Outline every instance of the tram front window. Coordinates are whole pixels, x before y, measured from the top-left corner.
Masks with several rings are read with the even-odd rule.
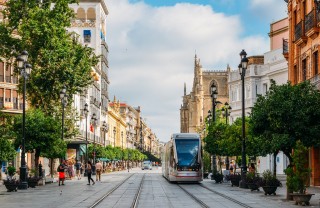
[[[198,160],[199,144],[199,140],[193,139],[180,139],[175,141],[176,143],[176,147],[178,160],[178,164],[177,165],[183,169],[187,167],[193,168],[197,168],[199,165]]]

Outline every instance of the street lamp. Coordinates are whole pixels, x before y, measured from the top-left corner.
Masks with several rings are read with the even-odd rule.
[[[123,152],[124,154],[123,149],[123,131],[121,131],[122,145],[122,150],[121,148],[122,152],[122,155],[121,162],[124,169],[123,158]]]
[[[95,147],[96,145],[95,140],[95,136],[97,121],[98,120],[95,113],[94,112],[91,118],[91,122],[94,128],[94,136],[93,134],[94,138],[94,144],[93,159],[93,165],[95,165],[96,152]]]
[[[223,109],[222,109],[224,113],[226,120],[226,125],[228,125],[228,117],[230,114],[230,110],[232,109],[231,106],[229,106],[228,102],[225,102],[225,105]],[[229,156],[226,156],[226,170],[229,170]]]
[[[126,132],[127,138],[127,147],[128,157],[128,161],[127,165],[128,171],[129,173],[129,164],[130,156],[130,152],[128,146],[129,136],[129,132],[128,131]]]
[[[64,110],[66,106],[68,101],[67,98],[66,90],[66,86],[65,86],[61,89],[60,93],[60,97],[62,106],[62,124],[61,137],[63,141],[64,139]]]
[[[102,130],[104,133],[104,148],[106,145],[106,135],[105,135],[108,131],[109,130],[109,126],[106,122],[105,120],[102,125]]]
[[[212,127],[216,119],[216,114],[215,110],[217,105],[218,104],[222,102],[216,100],[218,95],[217,90],[217,88],[215,84],[213,83],[211,86],[211,90],[212,106],[212,118],[211,120],[210,118]],[[216,158],[216,154],[213,154],[212,157],[212,164],[213,168],[212,169],[212,173],[213,175],[216,174],[217,170]]]
[[[113,130],[114,136],[114,148],[116,144],[115,134],[116,136],[116,128],[115,126]]]
[[[248,64],[248,58],[246,56],[247,54],[243,49],[240,53],[241,62],[238,67],[242,82],[242,155],[241,174],[241,181],[239,185],[241,189],[246,187],[245,180],[245,178],[247,170],[246,161],[246,153],[245,134],[245,82],[244,84],[245,79],[245,75]]]
[[[25,123],[26,115],[25,111],[26,93],[26,81],[28,78],[31,72],[31,65],[27,62],[28,56],[28,51],[24,51],[17,57],[16,62],[17,60],[17,66],[20,70],[21,75],[23,78],[23,117],[22,136],[22,148],[21,157],[20,176],[20,183],[18,187],[20,189],[26,189],[28,188],[27,177],[27,170],[25,158]]]
[[[87,167],[88,157],[88,145],[87,130],[87,119],[89,111],[88,109],[88,105],[89,104],[85,103],[83,111],[86,121],[85,119],[86,124],[85,122],[86,129],[86,133],[85,137],[86,141],[86,154],[85,163],[85,167]],[[87,176],[87,168],[85,168],[85,171],[84,176]]]

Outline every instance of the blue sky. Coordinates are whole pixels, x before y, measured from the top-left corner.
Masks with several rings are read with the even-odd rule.
[[[190,93],[193,80],[193,68],[195,51],[200,59],[204,70],[225,70],[228,64],[235,70],[239,62],[239,52],[244,48],[248,55],[262,55],[269,51],[270,44],[268,34],[271,22],[282,19],[286,16],[286,2],[279,0],[187,0],[182,1],[166,0],[105,0],[109,13],[107,20],[107,42],[109,46],[110,88],[110,99],[115,95],[117,99],[134,107],[140,106],[142,110],[142,115],[159,139],[167,142],[171,134],[180,131],[180,114],[179,110],[182,103],[183,87],[185,82],[187,86],[187,93]]]

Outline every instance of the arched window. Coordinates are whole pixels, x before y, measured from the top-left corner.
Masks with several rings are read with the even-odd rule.
[[[78,8],[76,16],[77,19],[82,20],[84,21],[86,18],[85,14],[85,10],[82,8]]]
[[[90,20],[96,20],[96,16],[95,9],[93,8],[89,8],[87,11],[87,19]]]

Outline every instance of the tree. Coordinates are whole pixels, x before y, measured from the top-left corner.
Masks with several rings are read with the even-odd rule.
[[[42,109],[46,114],[50,115],[54,114],[54,107],[60,103],[59,93],[63,86],[66,85],[69,100],[72,100],[72,95],[80,92],[92,82],[91,70],[98,62],[98,58],[94,53],[93,49],[85,46],[77,42],[75,34],[68,32],[67,28],[71,26],[71,21],[74,17],[74,12],[68,5],[77,1],[73,0],[47,0],[40,4],[38,0],[11,0],[6,2],[6,7],[4,11],[4,17],[9,20],[0,23],[0,40],[1,44],[0,53],[0,57],[4,58],[9,62],[24,50],[29,51],[29,56],[28,61],[32,66],[33,71],[27,84],[27,92],[29,101],[31,105]],[[11,34],[19,34],[19,38]],[[21,90],[22,82],[20,82],[19,89]]]
[[[13,116],[2,112],[0,111],[0,157],[0,171],[2,167],[2,162],[12,160],[16,154],[16,152],[13,145],[13,138],[14,138],[11,131],[10,132],[10,128],[12,124]],[[0,180],[1,178],[1,173],[0,175]]]
[[[253,135],[259,138],[257,145],[261,147],[262,152],[267,153],[275,153],[282,150],[288,158],[290,162],[289,167],[292,163],[292,149],[294,149],[297,141],[300,140],[304,146],[309,147],[319,144],[320,126],[320,111],[319,107],[320,99],[320,93],[316,88],[307,81],[294,85],[289,82],[282,85],[278,85],[272,80],[270,89],[265,96],[260,96],[252,109],[250,124]]]
[[[61,124],[56,119],[51,116],[46,115],[39,109],[34,109],[30,108],[26,113],[25,134],[25,146],[26,152],[35,152],[35,166],[38,167],[39,160],[39,156],[45,155],[49,157],[60,156],[66,151],[66,142],[62,141],[60,136],[61,128]],[[16,136],[15,143],[16,148],[22,145],[22,115],[14,117],[13,130]]]

